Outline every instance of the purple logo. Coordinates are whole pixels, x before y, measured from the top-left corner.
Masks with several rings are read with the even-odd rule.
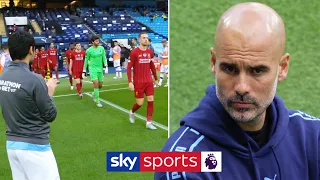
[[[215,169],[217,165],[217,161],[214,155],[215,154],[208,154],[208,156],[205,161],[206,167],[211,170],[211,169]]]

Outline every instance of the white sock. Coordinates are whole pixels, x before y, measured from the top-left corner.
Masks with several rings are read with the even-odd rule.
[[[119,73],[119,77],[122,78],[122,72],[120,71]]]

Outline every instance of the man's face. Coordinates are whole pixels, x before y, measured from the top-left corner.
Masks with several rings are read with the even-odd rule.
[[[39,52],[39,49],[37,49],[35,50],[36,54]]]
[[[75,49],[74,48],[74,44],[71,44],[70,47],[71,50]]]
[[[77,51],[81,50],[81,44],[76,44],[76,50],[79,50]]]
[[[50,48],[54,49],[52,48],[54,48],[54,44],[52,42],[50,45]]]
[[[166,47],[167,42],[162,42],[163,47]]]
[[[211,58],[217,58],[211,62],[216,62],[212,69],[216,79],[217,96],[220,101],[226,110],[234,120],[240,123],[251,122],[262,116],[269,105],[270,105],[274,98],[276,91],[278,81],[284,80],[278,78],[280,66],[281,53],[276,49],[278,47],[273,38],[266,38],[252,42],[242,37],[240,38],[235,38],[235,34],[230,34],[229,35],[225,34],[221,39],[217,45],[216,52],[216,56]]]
[[[148,35],[146,34],[141,34],[141,35],[139,39],[141,45],[146,46],[148,45]]]
[[[134,45],[138,44],[137,43],[135,39],[132,39],[132,44]]]
[[[41,51],[44,51],[46,49],[43,47],[41,47]]]
[[[99,39],[97,39],[93,41],[93,45],[96,46],[100,45],[99,44]]]

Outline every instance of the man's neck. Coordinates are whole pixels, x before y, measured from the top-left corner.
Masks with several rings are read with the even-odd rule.
[[[266,111],[263,113],[254,120],[246,123],[238,123],[241,128],[245,131],[257,131],[261,130],[263,126],[266,119]]]
[[[96,48],[99,46],[94,45],[91,47]]]
[[[143,46],[141,45],[138,47],[142,50],[146,50],[147,48],[147,46]]]
[[[76,50],[76,52],[81,52],[81,50]]]

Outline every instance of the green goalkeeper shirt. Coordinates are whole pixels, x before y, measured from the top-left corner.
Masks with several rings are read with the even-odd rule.
[[[90,73],[95,72],[103,72],[103,64],[106,65],[107,63],[106,54],[105,49],[101,46],[97,46],[99,47],[95,48],[92,46],[86,50],[86,54],[85,59],[83,71],[86,71],[88,64],[89,66],[89,71]]]

